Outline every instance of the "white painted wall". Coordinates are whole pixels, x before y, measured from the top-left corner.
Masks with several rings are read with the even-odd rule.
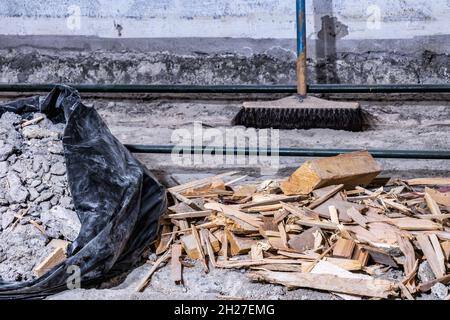
[[[7,35],[81,35],[113,38],[119,36],[114,24],[118,23],[123,27],[122,34],[123,38],[208,37],[262,38],[295,38],[295,0],[113,0],[0,0],[0,34]],[[331,12],[341,22],[348,26],[350,32],[344,39],[407,39],[416,36],[450,34],[450,0],[307,0],[308,38],[316,38],[316,33],[321,27],[320,17]]]

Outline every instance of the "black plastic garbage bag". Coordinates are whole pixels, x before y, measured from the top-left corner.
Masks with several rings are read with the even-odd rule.
[[[35,97],[21,100],[0,106],[0,115],[8,111],[21,114],[25,117],[32,112],[43,112],[52,122],[66,122],[63,141],[69,185],[75,208],[81,222],[81,229],[78,237],[68,249],[68,259],[63,263],[36,280],[20,283],[0,283],[0,299],[29,298],[38,298],[76,287],[78,280],[74,278],[79,274],[82,288],[97,283],[105,279],[125,272],[138,262],[148,245],[157,236],[160,215],[165,211],[167,204],[165,189],[153,176],[111,133],[94,108],[85,106],[76,90],[68,86],[58,85],[45,97]]]

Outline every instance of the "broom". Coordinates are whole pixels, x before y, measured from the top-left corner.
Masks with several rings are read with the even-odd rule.
[[[298,53],[297,62],[297,95],[273,101],[258,102],[245,102],[239,112],[232,121],[232,125],[241,125],[246,127],[263,128],[288,129],[300,129],[323,128],[352,131],[361,131],[363,120],[361,109],[359,103],[337,102],[307,96],[306,69],[306,37],[305,0],[296,0],[297,24],[297,49]]]

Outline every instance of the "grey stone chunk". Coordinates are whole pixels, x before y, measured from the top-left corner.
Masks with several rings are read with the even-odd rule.
[[[15,216],[13,211],[9,211],[8,209],[8,211],[2,214],[1,219],[1,225],[3,229],[4,230],[8,228],[14,220]]]
[[[8,165],[6,161],[0,161],[0,178],[1,178],[5,177],[8,171]]]
[[[5,160],[13,153],[14,149],[12,145],[8,144],[7,145],[4,141],[0,140],[0,161],[4,161]]]
[[[37,192],[35,188],[30,188],[28,189],[30,196],[29,200],[30,199],[32,201],[33,201],[39,197],[39,193]]]
[[[52,198],[53,197],[53,193],[51,192],[45,192],[41,194],[35,201],[36,203],[40,203],[48,200]]]
[[[432,294],[436,296],[439,299],[443,300],[447,297],[448,293],[448,289],[447,286],[441,283],[436,283],[431,289]]]
[[[64,163],[58,162],[51,166],[50,173],[54,174],[55,175],[61,176],[65,174],[66,172],[66,167]]]
[[[30,186],[34,188],[39,186],[42,182],[41,180],[33,180],[30,185]]]
[[[21,203],[26,201],[29,194],[26,188],[23,187],[20,179],[15,173],[11,172],[10,171],[7,175],[7,179],[9,187],[9,194],[10,202],[13,203]]]
[[[45,201],[45,202],[40,203],[41,210],[45,212],[46,211],[50,210],[51,206],[50,202],[49,201]]]
[[[435,276],[432,270],[430,265],[429,265],[428,261],[425,261],[421,263],[418,270],[418,276],[419,280],[423,283],[429,282],[435,279]]]
[[[74,241],[78,235],[81,227],[81,224],[77,215],[74,211],[64,208],[60,206],[56,206],[49,210],[41,213],[41,220],[46,229],[47,234],[53,238],[58,238],[61,236],[70,241]]]

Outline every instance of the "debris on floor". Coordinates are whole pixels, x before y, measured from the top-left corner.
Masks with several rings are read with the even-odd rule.
[[[245,184],[246,176],[232,178],[238,172],[230,172],[176,186],[167,190],[175,202],[161,219],[162,229],[159,239],[155,245],[156,254],[160,256],[135,291],[142,291],[161,264],[170,260],[171,278],[177,284],[183,284],[183,269],[189,259],[199,260],[205,273],[212,269],[249,269],[248,275],[252,281],[278,284],[291,288],[307,288],[334,293],[344,299],[376,298],[413,299],[430,292],[438,299],[444,299],[448,296],[450,243],[450,213],[448,179],[423,179],[407,180],[375,178],[382,169],[367,152],[356,152],[351,154],[310,161],[304,164],[287,180]],[[391,270],[402,272],[402,278],[397,280],[387,277]]]
[[[26,121],[20,116],[6,111],[0,119],[0,281],[10,282],[27,281],[40,276],[65,257],[65,247],[78,236],[81,225],[73,206],[72,198],[69,191],[62,143],[61,139],[65,124],[53,124],[45,115],[37,113],[30,115],[30,120]]]

